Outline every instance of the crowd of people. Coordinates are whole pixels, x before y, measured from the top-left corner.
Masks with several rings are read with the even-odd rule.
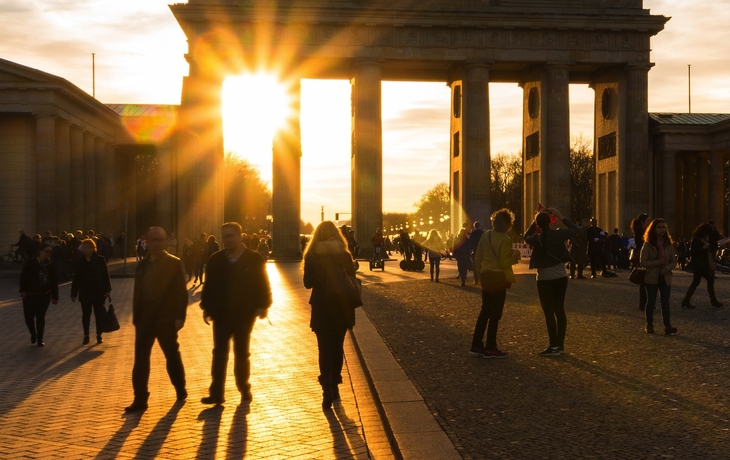
[[[136,268],[133,301],[133,323],[135,327],[135,346],[132,379],[135,399],[126,411],[144,411],[148,405],[151,348],[157,340],[167,360],[167,370],[179,400],[187,398],[185,371],[179,351],[178,332],[187,320],[188,283],[200,284],[202,317],[212,328],[213,343],[212,382],[203,404],[222,404],[225,400],[224,385],[231,338],[233,342],[235,380],[243,402],[251,402],[249,344],[256,318],[266,318],[273,299],[265,264],[271,240],[267,234],[247,235],[235,221],[221,227],[222,249],[215,236],[202,233],[193,241],[185,238],[178,259],[176,236],[159,227],[151,227],[136,245],[142,251]],[[536,270],[537,290],[547,329],[547,346],[539,356],[557,356],[564,353],[567,328],[565,301],[569,278],[581,279],[586,265],[590,264],[592,276],[616,276],[611,268],[630,266],[645,273],[639,286],[639,308],[645,312],[645,333],[654,334],[654,307],[659,300],[665,335],[674,335],[679,330],[671,324],[670,298],[672,275],[678,264],[694,274],[681,306],[688,309],[696,308],[690,302],[697,287],[705,278],[711,305],[722,308],[714,289],[717,258],[721,246],[726,243],[711,221],[697,227],[690,242],[673,240],[665,220],[642,214],[632,221],[633,237],[624,242],[617,230],[608,236],[591,218],[589,228],[565,218],[558,209],[550,208],[538,212],[524,234],[524,241],[531,246],[530,268]],[[520,252],[513,248],[513,241],[523,240],[513,229],[514,213],[503,208],[490,216],[491,228],[485,231],[477,221],[467,233],[467,224],[452,238],[445,238],[434,228],[425,235],[402,232],[394,239],[406,259],[430,259],[430,281],[439,282],[441,258],[449,255],[456,259],[461,286],[465,286],[468,269],[474,271],[474,284],[481,285],[482,303],[473,333],[470,354],[490,358],[505,358],[509,355],[498,348],[497,336],[508,290],[517,280],[512,267],[520,261]],[[97,343],[102,343],[104,304],[112,289],[106,260],[114,255],[110,238],[92,232],[27,238],[23,231],[17,246],[27,252],[28,258],[19,280],[25,320],[33,344],[44,347],[45,315],[51,303],[58,303],[60,277],[69,273],[57,266],[71,260],[71,300],[81,302],[84,345],[90,342],[90,315],[95,314]],[[355,325],[354,309],[363,304],[356,282],[355,254],[358,248],[350,228],[337,228],[332,221],[323,221],[303,247],[302,267],[304,287],[312,290],[310,327],[317,337],[323,408],[328,409],[339,397],[346,331]],[[386,251],[391,240],[378,231],[371,237],[373,245]],[[62,263],[56,257],[57,251],[63,256]]]

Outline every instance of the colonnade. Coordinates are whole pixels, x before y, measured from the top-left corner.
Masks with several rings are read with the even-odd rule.
[[[55,233],[61,231],[74,231],[80,229],[107,232],[114,230],[115,218],[115,187],[114,142],[87,130],[59,116],[47,115],[35,115],[36,129],[35,138],[36,168],[36,227],[25,229],[29,232],[51,230]]]
[[[660,179],[659,212],[668,222],[672,233],[676,236],[691,237],[694,230],[699,224],[714,220],[720,233],[725,234],[725,188],[726,174],[725,164],[730,156],[730,152],[723,150],[704,152],[677,152],[673,151],[663,152],[661,159],[662,165],[657,169],[661,175]]]

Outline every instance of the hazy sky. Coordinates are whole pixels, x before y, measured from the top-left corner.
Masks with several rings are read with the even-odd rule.
[[[91,93],[91,53],[96,52],[96,97],[106,103],[146,103],[179,104],[182,76],[187,74],[185,37],[167,6],[167,0],[0,0],[0,57],[64,77]],[[687,111],[687,64],[693,64],[693,112],[730,112],[730,0],[699,2],[695,0],[645,0],[644,5],[654,13],[672,17],[665,30],[652,40],[652,59],[657,65],[650,73],[650,111]],[[439,181],[448,181],[449,92],[445,84],[385,82],[383,87],[384,211],[409,211],[420,196]],[[320,205],[326,205],[326,218],[334,218],[333,213],[350,211],[349,187],[350,110],[349,84],[344,81],[304,81],[302,117],[303,145],[302,217],[308,221],[318,222]],[[521,146],[521,89],[515,84],[491,84],[491,131],[492,153],[518,151]],[[571,86],[571,131],[592,134],[593,91],[586,86]],[[237,150],[261,166],[264,177],[270,178],[270,153],[258,143],[232,143],[233,136],[229,136],[227,148]]]

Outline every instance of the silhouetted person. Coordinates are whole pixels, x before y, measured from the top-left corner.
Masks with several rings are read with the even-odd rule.
[[[51,302],[55,305],[58,301],[58,285],[55,265],[51,261],[53,250],[49,244],[41,244],[39,257],[28,259],[21,273],[19,291],[22,298],[25,321],[31,335],[31,343],[40,347],[44,346],[45,315]]]
[[[167,361],[167,372],[176,391],[178,400],[185,400],[187,396],[184,368],[179,351],[178,332],[183,326],[186,318],[188,299],[184,270],[180,259],[166,252],[167,238],[163,228],[153,227],[147,231],[146,238],[148,254],[136,267],[133,303],[133,323],[135,327],[135,359],[132,377],[134,392],[134,402],[126,408],[125,412],[141,411],[146,409],[149,395],[148,386],[150,371],[150,356],[155,340],[158,341]]]
[[[203,272],[205,263],[208,256],[207,233],[201,232],[198,238],[194,241],[192,246],[194,269],[194,285],[199,280],[202,285],[203,282]]]
[[[340,399],[338,385],[342,383],[342,371],[344,355],[344,342],[346,331],[354,326],[355,322],[354,308],[362,304],[355,305],[347,294],[346,283],[350,282],[345,276],[355,276],[356,272],[352,256],[347,247],[347,239],[331,221],[324,221],[317,226],[310,243],[303,256],[304,286],[312,291],[309,302],[312,307],[310,325],[317,338],[320,374],[318,378],[323,392],[322,408],[329,409],[333,402]]]
[[[696,307],[691,304],[691,299],[702,278],[707,281],[707,289],[711,302],[711,306],[720,307],[724,305],[717,299],[714,286],[715,280],[715,276],[714,258],[710,249],[712,245],[711,239],[713,231],[712,227],[708,222],[697,227],[693,235],[690,247],[690,253],[691,257],[690,264],[693,269],[693,279],[686,293],[681,305],[684,308],[692,309]]]
[[[110,296],[111,284],[107,264],[104,258],[97,254],[95,242],[91,239],[86,239],[81,242],[82,256],[76,261],[71,291],[71,298],[74,303],[78,296],[82,310],[82,325],[84,333],[83,344],[88,344],[90,340],[90,318],[93,309],[95,319],[97,344],[103,343],[101,328],[106,314],[104,305],[106,297]]]
[[[578,218],[576,225],[580,231],[570,239],[570,254],[571,258],[570,265],[570,278],[572,279],[576,278],[576,266],[577,268],[577,279],[585,279],[583,272],[586,260],[588,244],[586,230],[582,224],[582,220]]]
[[[250,337],[257,317],[266,318],[272,301],[270,285],[264,258],[256,252],[247,248],[242,241],[243,232],[240,224],[233,222],[223,224],[221,232],[224,249],[211,255],[207,262],[205,276],[206,282],[203,286],[200,304],[206,324],[213,320],[213,337],[214,345],[209,396],[201,399],[203,404],[222,404],[225,400],[224,395],[226,374],[231,338],[234,343],[234,371],[237,387],[241,394],[242,402],[250,402],[252,398],[249,380],[250,372]]]
[[[479,243],[484,231],[481,227],[480,222],[476,221],[473,224],[473,228],[469,234],[468,239],[468,245],[471,252],[470,256],[471,258],[472,268],[474,268],[474,260]],[[479,275],[476,269],[474,269],[474,279],[473,284],[475,285],[479,283]]]
[[[17,250],[15,252],[15,259],[19,261],[22,256],[28,256],[30,252],[32,240],[25,232],[26,231],[20,229],[18,242],[12,245],[13,247],[17,247]]]

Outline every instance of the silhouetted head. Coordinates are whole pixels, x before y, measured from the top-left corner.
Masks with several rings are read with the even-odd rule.
[[[506,208],[502,208],[491,215],[491,220],[493,229],[499,232],[506,232],[510,230],[514,222],[515,217],[513,212]]]
[[[543,231],[549,229],[551,221],[550,215],[548,212],[542,211],[537,214],[535,221],[536,223]]]

